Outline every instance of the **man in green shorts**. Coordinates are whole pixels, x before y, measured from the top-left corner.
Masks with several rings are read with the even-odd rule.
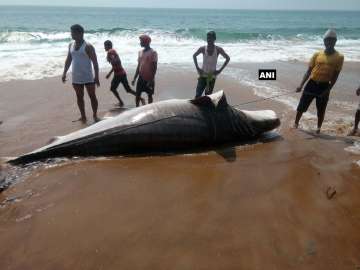
[[[195,99],[203,95],[204,89],[206,95],[212,94],[215,84],[216,76],[220,74],[230,61],[229,55],[225,52],[223,48],[215,45],[216,38],[216,34],[213,30],[207,33],[207,46],[202,46],[194,53],[193,58],[194,63],[199,75],[198,82],[196,89],[196,94]],[[223,56],[225,59],[223,66],[217,71],[217,61],[219,55]],[[197,56],[203,53],[203,64],[201,69],[199,66],[197,60]]]

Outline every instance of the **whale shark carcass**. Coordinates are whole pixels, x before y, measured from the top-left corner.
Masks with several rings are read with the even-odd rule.
[[[199,147],[204,147],[227,143],[244,141],[256,138],[263,133],[277,128],[280,124],[280,120],[273,111],[248,111],[236,109],[228,104],[223,90],[211,95],[192,100],[171,99],[128,110],[114,117],[104,120],[84,129],[59,137],[51,143],[30,153],[18,157],[8,162],[15,164],[22,164],[45,159],[59,157],[88,156],[100,156],[136,154],[141,154],[182,150],[189,150]]]

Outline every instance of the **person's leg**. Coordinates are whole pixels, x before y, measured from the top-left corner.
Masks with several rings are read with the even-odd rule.
[[[99,121],[99,119],[97,115],[98,103],[98,101],[96,95],[96,91],[95,84],[89,84],[87,85],[86,86],[87,92],[89,97],[91,101],[91,104],[93,112],[93,118],[95,122]]]
[[[155,82],[153,81],[151,82],[147,82],[146,85],[146,91],[148,95],[148,104],[154,103],[153,102],[153,96],[155,88]]]
[[[121,79],[121,82],[123,86],[127,93],[129,93],[135,96],[136,98],[137,94],[136,96],[136,91],[133,90],[130,86],[128,82],[127,77],[125,74]],[[140,97],[140,101],[142,105],[143,105],[147,104],[145,103],[145,99]]]
[[[329,97],[329,94],[324,95],[326,96],[316,97],[316,99],[317,115],[318,119],[317,130],[316,132],[319,134],[324,120],[326,109]]]
[[[153,95],[152,94],[148,94],[148,104],[154,103],[153,102]]]
[[[199,76],[197,85],[196,90],[196,94],[195,98],[201,97],[206,87],[206,78],[202,77],[200,77]]]
[[[358,128],[360,120],[360,107],[356,112],[355,117],[355,121],[353,130],[349,133],[349,136],[352,136],[357,134],[358,130]]]
[[[136,107],[139,107],[140,103],[142,90],[143,84],[141,78],[139,77],[137,81],[136,88],[136,94],[135,99]]]
[[[311,103],[314,98],[314,96],[303,93],[300,99],[297,109],[297,113],[295,119],[294,127],[297,128],[298,128],[299,124],[299,122],[304,112],[306,112]]]
[[[80,111],[81,116],[79,120],[86,122],[85,106],[84,99],[84,85],[80,84],[73,84],[73,87],[75,91],[77,99],[77,104]]]
[[[303,114],[303,112],[301,111],[297,111],[297,113],[295,119],[294,127],[297,128],[298,128],[299,124],[299,122]]]
[[[213,92],[216,80],[217,79],[212,79],[211,81],[210,79],[209,86],[209,87],[206,92],[206,95],[211,95]]]
[[[114,76],[111,83],[110,91],[112,92],[119,102],[119,106],[121,107],[125,104],[124,103],[120,97],[118,92],[117,89],[119,85],[121,80],[120,79],[118,76]]]
[[[354,130],[356,131],[358,130],[358,126],[360,121],[360,110],[357,110],[357,111],[355,115],[355,121]]]

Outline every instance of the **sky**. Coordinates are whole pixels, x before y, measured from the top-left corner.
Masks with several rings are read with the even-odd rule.
[[[163,8],[201,8],[246,9],[282,9],[319,10],[360,10],[360,0],[288,0],[180,0],[100,0],[54,0],[50,2],[49,0],[0,0],[0,5],[39,5],[72,6],[84,6],[107,7],[130,7]]]

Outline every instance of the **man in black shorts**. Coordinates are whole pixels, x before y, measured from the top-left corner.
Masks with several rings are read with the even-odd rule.
[[[335,46],[337,39],[336,31],[330,29],[325,33],[324,40],[325,50],[315,53],[311,59],[308,69],[300,85],[295,92],[301,92],[304,85],[308,80],[308,82],[305,87],[298,106],[294,127],[297,128],[300,120],[304,112],[306,112],[312,101],[316,98],[317,116],[318,116],[317,133],[319,133],[323,122],[329,97],[330,91],[336,83],[344,62],[344,56],[335,50]]]
[[[135,96],[136,98],[136,92],[130,87],[128,82],[126,73],[123,67],[120,59],[116,51],[116,50],[113,49],[113,45],[111,41],[109,40],[108,40],[104,42],[104,48],[107,53],[107,61],[112,65],[112,69],[110,71],[106,76],[106,79],[110,78],[111,75],[114,71],[114,75],[112,80],[110,89],[111,91],[118,100],[119,101],[119,105],[121,108],[124,104],[118,92],[117,93],[117,89],[120,83],[122,83],[127,93],[129,93]],[[145,103],[144,99],[140,98],[141,103],[144,105]]]
[[[153,102],[153,97],[155,85],[155,76],[157,69],[157,63],[158,59],[157,52],[150,47],[151,39],[148,35],[142,35],[139,37],[140,41],[140,46],[144,48],[143,50],[139,52],[138,60],[138,64],[134,78],[131,85],[135,85],[136,80],[138,77],[136,89],[136,93],[137,97],[136,104],[138,106],[141,97],[141,93],[143,92],[147,93],[148,97],[148,102],[149,104]]]

